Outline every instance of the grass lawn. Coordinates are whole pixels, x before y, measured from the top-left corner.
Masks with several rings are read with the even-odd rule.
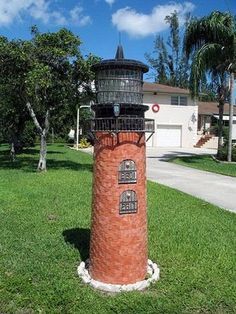
[[[198,155],[194,156],[190,156],[178,157],[170,160],[170,161],[175,163],[181,165],[194,168],[201,170],[212,172],[229,176],[233,176],[236,177],[236,163],[229,164],[225,163],[220,163],[214,160],[211,156],[207,155]]]
[[[90,212],[92,177],[92,157],[84,153],[69,150],[62,145],[49,146],[48,161],[48,172],[41,174],[36,172],[38,149],[30,149],[19,157],[17,162],[13,165],[7,160],[6,145],[0,148],[0,313],[88,313],[92,314],[121,313],[129,314],[150,313],[236,313],[235,241],[236,215],[222,210],[203,201],[166,187],[154,183],[148,182],[149,257],[157,262],[161,269],[161,279],[144,292],[123,293],[111,296],[95,291],[81,282],[76,273],[76,268],[80,261],[88,257],[89,244]]]

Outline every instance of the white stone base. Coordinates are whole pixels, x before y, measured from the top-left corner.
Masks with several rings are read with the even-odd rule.
[[[149,277],[150,278],[140,281],[139,281],[133,284],[122,285],[116,284],[109,284],[98,281],[92,279],[88,271],[89,265],[89,261],[83,262],[81,262],[77,269],[78,274],[84,283],[88,284],[94,288],[102,291],[114,293],[122,292],[124,291],[143,290],[148,287],[152,283],[160,279],[160,270],[157,265],[157,264],[153,262],[150,260],[148,260],[147,271],[147,277]]]

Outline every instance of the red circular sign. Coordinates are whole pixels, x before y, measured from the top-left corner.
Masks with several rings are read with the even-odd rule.
[[[152,107],[152,111],[156,113],[159,112],[160,108],[159,104],[154,104]]]

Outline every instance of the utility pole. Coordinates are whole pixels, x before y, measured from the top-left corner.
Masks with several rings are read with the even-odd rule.
[[[233,119],[233,115],[234,101],[235,103],[234,96],[234,74],[232,71],[230,74],[230,93],[229,110],[229,131],[228,148],[227,157],[227,161],[230,162],[232,161],[232,135]]]
[[[78,150],[79,140],[79,107],[77,107],[77,119],[76,134],[76,150]]]

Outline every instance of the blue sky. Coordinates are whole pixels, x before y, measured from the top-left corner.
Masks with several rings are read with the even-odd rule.
[[[182,2],[179,1],[137,0],[130,1],[126,0],[54,0],[0,0],[0,34],[12,38],[20,38],[25,39],[30,38],[30,26],[36,24],[41,32],[50,31],[55,31],[62,27],[66,27],[70,29],[82,39],[83,43],[81,50],[83,54],[87,54],[91,52],[106,59],[114,57],[115,52],[118,41],[118,32],[121,31],[122,42],[125,52],[125,57],[140,60],[144,62],[146,61],[144,56],[145,52],[151,52],[153,48],[153,41],[156,34],[162,34],[166,36],[168,27],[164,21],[164,17],[175,10],[179,12],[181,21],[188,10],[193,15],[198,17],[209,14],[212,10],[226,11],[230,10],[232,14],[236,14],[236,0],[197,0]]]

